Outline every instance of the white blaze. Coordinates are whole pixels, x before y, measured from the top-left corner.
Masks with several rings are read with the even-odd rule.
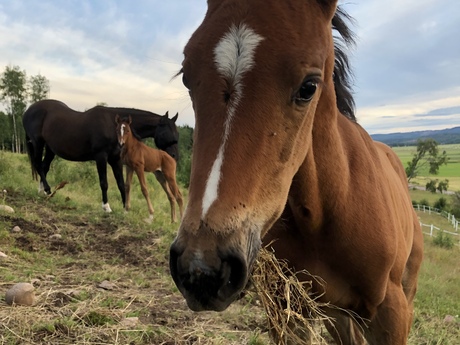
[[[214,61],[218,71],[226,80],[231,86],[231,97],[229,101],[227,113],[227,118],[225,119],[223,140],[219,149],[218,154],[210,172],[207,182],[203,199],[202,210],[202,217],[204,217],[212,204],[218,198],[219,183],[221,176],[221,169],[224,158],[225,146],[230,132],[230,128],[233,117],[237,107],[243,96],[243,84],[242,80],[245,73],[249,71],[254,65],[254,57],[256,48],[263,38],[243,23],[238,26],[232,25],[229,31],[223,36],[214,49]]]

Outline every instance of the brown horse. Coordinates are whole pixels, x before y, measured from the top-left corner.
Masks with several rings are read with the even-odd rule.
[[[130,193],[133,174],[135,171],[140,183],[142,192],[147,202],[150,216],[149,220],[153,219],[154,210],[150,200],[144,172],[153,172],[162,187],[166,193],[171,207],[171,222],[176,222],[176,213],[175,202],[179,204],[180,216],[182,219],[183,211],[183,199],[176,182],[176,161],[168,154],[164,151],[152,148],[141,142],[139,137],[136,138],[136,134],[132,130],[130,126],[132,121],[131,116],[127,119],[121,119],[117,114],[115,118],[116,124],[116,131],[119,143],[122,148],[121,153],[122,162],[126,165],[126,180],[125,184],[126,192],[126,204],[125,209],[129,211],[130,205]]]
[[[246,284],[262,241],[269,244],[274,239],[273,249],[278,258],[287,260],[292,269],[298,272],[305,270],[324,279],[325,287],[313,285],[322,301],[350,311],[368,321],[360,328],[346,313],[328,307],[325,312],[336,320],[328,329],[338,344],[363,344],[365,338],[369,344],[406,345],[413,316],[413,303],[423,252],[423,238],[409,195],[403,166],[389,147],[374,141],[355,120],[350,85],[348,60],[344,48],[354,39],[347,25],[349,17],[337,8],[337,0],[209,0],[206,16],[185,47],[182,74],[183,82],[189,91],[196,117],[189,199],[184,217],[170,251],[170,266],[172,277],[192,310],[223,310],[237,298]],[[299,279],[312,280],[309,276],[299,275]],[[335,45],[334,35],[340,42]]]

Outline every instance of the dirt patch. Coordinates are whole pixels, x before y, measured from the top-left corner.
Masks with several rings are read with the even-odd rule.
[[[8,307],[0,299],[0,334],[11,343],[44,344],[194,344],[247,344],[252,339],[267,339],[266,321],[263,310],[256,302],[254,296],[247,296],[233,305],[223,313],[195,313],[189,310],[183,298],[174,285],[169,275],[167,247],[171,236],[164,228],[148,228],[108,216],[96,216],[97,221],[82,218],[78,211],[64,211],[54,204],[30,202],[27,206],[27,215],[0,215],[0,223],[4,228],[0,243],[0,249],[7,252],[9,258],[2,263],[3,271],[11,280],[0,284],[0,294],[19,280],[33,282],[38,303],[32,308]],[[108,280],[113,287],[109,289],[98,287],[103,280]],[[137,321],[133,326],[126,326],[124,320],[131,317]],[[14,226],[20,227],[19,233],[11,231]]]

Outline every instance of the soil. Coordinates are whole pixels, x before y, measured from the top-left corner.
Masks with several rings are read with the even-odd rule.
[[[60,206],[33,202],[24,206],[38,221],[31,221],[15,214],[0,214],[0,227],[8,227],[9,236],[5,239],[0,238],[0,250],[8,254],[8,259],[0,262],[8,275],[28,276],[35,288],[39,303],[29,311],[34,313],[17,313],[18,308],[8,308],[0,299],[0,331],[14,338],[18,334],[29,343],[65,344],[80,343],[112,344],[122,339],[130,344],[244,344],[256,335],[266,337],[267,329],[263,310],[254,296],[247,296],[233,305],[224,313],[194,313],[189,310],[182,296],[174,286],[169,275],[167,248],[170,244],[165,242],[162,229],[153,229],[147,234],[139,234],[139,229],[134,228],[128,232],[129,224],[115,224],[111,216],[103,216],[96,222],[81,220],[77,211]],[[131,315],[138,317],[136,328],[140,335],[128,334],[118,339],[123,319]],[[22,259],[18,253],[28,253],[33,256],[56,262],[52,268],[41,269],[38,262],[28,263],[29,258]],[[97,286],[105,278],[114,286],[108,290]],[[0,284],[0,291],[5,290],[18,281],[11,281]],[[52,328],[39,326],[45,322],[54,324]],[[111,321],[94,321],[97,315]],[[37,271],[26,273],[28,264]],[[70,326],[64,322],[68,317],[73,321]],[[21,229],[17,232],[10,231],[15,226]],[[90,333],[89,340],[81,340]],[[72,216],[62,216],[67,213]]]

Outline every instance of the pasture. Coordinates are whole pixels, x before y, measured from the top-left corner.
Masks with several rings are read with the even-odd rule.
[[[444,165],[440,167],[438,175],[432,175],[428,174],[428,167],[423,171],[421,172],[420,176],[412,180],[413,183],[418,184],[423,187],[431,179],[436,179],[440,180],[449,179],[449,190],[457,191],[460,190],[460,144],[451,144],[449,145],[439,145],[438,148],[441,153],[445,150],[450,159],[447,165]],[[416,152],[416,146],[408,146],[404,147],[392,147],[393,151],[399,156],[405,168],[408,163]]]
[[[189,310],[170,277],[168,265],[169,246],[175,235],[178,225],[170,223],[169,202],[153,174],[146,175],[155,216],[151,225],[143,221],[147,216],[145,201],[136,178],[133,182],[131,212],[124,213],[113,175],[109,178],[109,197],[114,213],[106,214],[100,209],[100,192],[94,162],[77,163],[56,159],[51,168],[49,179],[52,189],[63,180],[70,182],[50,199],[37,194],[37,182],[32,180],[27,156],[0,151],[0,190],[7,190],[7,194],[0,201],[15,208],[15,214],[0,213],[0,251],[9,256],[0,260],[0,344],[188,344],[229,344],[268,345],[267,324],[257,296],[251,291],[223,313],[208,312],[194,313]],[[460,337],[460,265],[460,247],[448,250],[434,246],[431,238],[425,236],[425,257],[419,282],[419,289],[415,302],[415,317],[409,345],[436,344],[455,345]],[[5,291],[16,282],[33,282],[36,290],[37,304],[33,307],[7,306],[4,300]],[[454,323],[447,323],[443,321],[447,314],[455,317]],[[419,214],[424,223],[438,221],[435,216],[426,221],[423,214]],[[20,232],[11,232],[14,226],[20,226]],[[180,187],[186,201],[188,191]],[[105,281],[109,283],[105,288],[98,286]]]

